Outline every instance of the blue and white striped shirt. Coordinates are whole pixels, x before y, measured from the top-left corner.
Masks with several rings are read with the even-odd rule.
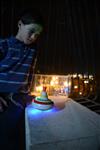
[[[22,42],[21,42],[14,37],[13,36],[7,39],[1,40],[0,41],[0,53],[1,53],[3,58],[0,57],[0,92],[5,92],[9,93],[10,92],[17,93],[22,91],[24,92],[28,92],[30,88],[31,85],[34,68],[36,66],[34,66],[36,58],[36,49],[30,47],[26,45]]]

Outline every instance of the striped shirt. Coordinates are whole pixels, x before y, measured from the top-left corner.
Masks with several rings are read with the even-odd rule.
[[[18,40],[14,37],[13,36],[7,39],[1,40],[0,41],[0,92],[5,92],[9,93],[10,92],[17,93],[22,91],[24,92],[28,92],[32,83],[32,78],[34,74],[33,75],[34,67],[36,66],[34,66],[36,58],[36,49],[30,47],[26,45],[22,42]]]

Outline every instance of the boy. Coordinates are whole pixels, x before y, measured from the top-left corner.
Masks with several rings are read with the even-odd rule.
[[[17,150],[17,147],[13,144],[17,142],[17,141],[12,135],[16,136],[15,135],[15,131],[18,137],[19,136],[17,131],[19,130],[18,125],[23,113],[23,111],[25,107],[28,95],[31,89],[33,73],[34,73],[34,67],[37,54],[37,52],[35,44],[36,43],[38,38],[43,30],[43,20],[41,16],[37,12],[33,10],[27,9],[20,16],[18,22],[18,31],[16,35],[17,36],[12,36],[8,39],[0,40],[0,112],[4,113],[1,113],[0,122],[0,148],[2,145],[3,149],[6,145],[7,149],[11,149],[15,150],[15,146]]]
[[[9,96],[11,100],[13,96],[14,98],[14,93],[15,95],[24,94],[28,94],[30,91],[32,79],[32,77],[34,69],[35,60],[37,51],[36,50],[34,46],[34,43],[35,45],[37,39],[41,33],[43,29],[43,22],[41,16],[38,15],[38,16],[30,10],[27,10],[22,13],[18,22],[18,31],[16,36],[15,37],[13,36],[8,39],[2,40],[0,42],[1,61],[0,62],[0,88],[1,98],[0,96],[1,103],[3,103],[6,107],[7,105],[7,101],[3,100],[3,96],[7,98]],[[3,111],[2,108],[3,110],[2,106],[0,110]]]

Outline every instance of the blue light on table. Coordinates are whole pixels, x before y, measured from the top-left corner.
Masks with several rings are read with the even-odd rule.
[[[35,107],[31,105],[27,107],[28,116],[32,117],[32,116],[36,117],[47,116],[54,113],[58,111],[55,107],[50,108],[52,109],[45,110],[41,110],[34,108]]]

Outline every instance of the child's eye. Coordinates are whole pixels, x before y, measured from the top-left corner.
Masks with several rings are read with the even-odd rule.
[[[35,30],[32,30],[28,32],[31,34],[35,33]]]
[[[29,31],[30,34],[35,33],[35,29],[32,29],[30,30]]]

